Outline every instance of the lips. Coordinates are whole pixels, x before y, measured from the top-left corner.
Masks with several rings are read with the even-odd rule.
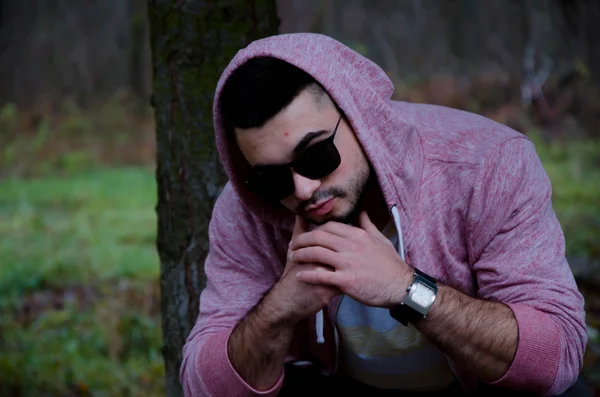
[[[329,199],[321,202],[310,206],[306,208],[306,212],[308,212],[317,215],[321,215],[325,214],[330,211],[333,206],[335,198],[331,198]]]

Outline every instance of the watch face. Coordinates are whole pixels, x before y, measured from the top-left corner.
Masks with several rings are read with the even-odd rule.
[[[415,283],[414,287],[414,291],[411,295],[411,300],[418,305],[426,309],[431,303],[434,296],[434,291],[430,288],[420,283]]]

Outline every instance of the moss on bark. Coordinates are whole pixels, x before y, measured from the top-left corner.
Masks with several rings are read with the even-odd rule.
[[[215,145],[212,117],[212,106],[214,91],[220,74],[237,51],[256,39],[277,33],[278,21],[274,0],[199,1],[195,0],[148,0],[153,68],[153,88],[152,103],[155,109],[157,148],[157,169],[158,201],[157,205],[158,225],[157,246],[161,264],[161,298],[167,395],[172,396],[183,396],[179,380],[179,369],[181,362],[181,350],[198,314],[200,292],[205,285],[203,265],[207,252],[207,228],[214,203],[226,178],[220,166]]]

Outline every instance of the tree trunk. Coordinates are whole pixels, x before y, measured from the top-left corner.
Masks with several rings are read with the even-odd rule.
[[[198,0],[148,0],[153,70],[153,92],[152,103],[155,109],[157,145],[158,231],[157,244],[161,265],[160,273],[162,325],[164,344],[163,350],[166,372],[166,388],[168,397],[183,396],[179,380],[179,370],[182,358],[181,351],[187,337],[197,318],[199,306],[199,295],[205,284],[203,265],[208,246],[207,229],[214,203],[225,181],[214,143],[212,117],[213,94],[220,74],[237,51],[251,41],[277,32],[278,20],[276,13],[275,0],[236,0],[207,2]]]

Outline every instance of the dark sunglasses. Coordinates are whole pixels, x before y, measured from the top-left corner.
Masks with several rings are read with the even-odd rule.
[[[277,202],[294,193],[295,188],[291,168],[300,175],[312,179],[320,179],[332,173],[341,164],[341,157],[334,143],[335,136],[342,117],[340,117],[330,137],[307,148],[298,155],[291,163],[269,167],[268,170],[262,171],[253,175],[246,181],[245,186],[253,192],[265,200],[273,202]]]

